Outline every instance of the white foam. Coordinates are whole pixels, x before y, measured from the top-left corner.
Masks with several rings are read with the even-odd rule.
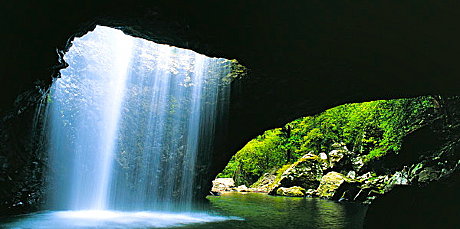
[[[148,211],[134,212],[87,210],[89,211],[62,211],[35,213],[19,219],[14,222],[7,224],[7,228],[12,228],[57,229],[67,228],[72,229],[102,228],[106,229],[117,228],[131,229],[140,228],[159,228],[183,226],[188,224],[207,223],[231,220],[242,220],[241,218],[233,217],[228,217],[212,215],[205,213],[187,213],[159,212]]]

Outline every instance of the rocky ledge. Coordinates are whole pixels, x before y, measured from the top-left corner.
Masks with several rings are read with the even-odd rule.
[[[370,165],[364,165],[362,156],[347,149],[346,144],[338,143],[333,144],[333,150],[327,153],[323,152],[319,153],[310,152],[306,154],[296,162],[284,166],[276,171],[265,174],[249,188],[243,185],[237,187],[232,178],[219,178],[214,181],[213,193],[237,191],[242,192],[263,192],[273,195],[300,197],[317,197],[334,200],[341,200],[360,202],[369,204],[380,198],[393,200],[394,195],[389,193],[415,189],[419,192],[430,191],[427,187],[433,187],[440,183],[444,184],[460,172],[460,159],[457,152],[460,148],[459,117],[455,116],[447,120],[436,120],[427,126],[406,136],[401,152],[397,155],[391,155],[374,162]],[[432,140],[428,148],[424,149],[421,145],[411,146],[411,138],[419,139],[426,135],[431,137],[436,135],[439,140],[435,145]],[[436,131],[427,135],[426,129]]]

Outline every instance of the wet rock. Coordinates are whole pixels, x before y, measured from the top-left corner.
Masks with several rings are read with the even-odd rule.
[[[323,171],[322,170],[318,156],[311,154],[307,154],[293,164],[287,169],[285,171],[278,180],[275,181],[268,194],[276,195],[276,190],[280,187],[290,187],[297,186],[301,187],[305,189],[316,189],[320,183]]]
[[[342,174],[335,172],[328,172],[321,180],[320,185],[316,191],[318,196],[329,199],[338,200],[342,198],[349,199],[353,199],[359,191],[358,184],[360,183],[355,180],[349,178]]]
[[[306,190],[303,188],[298,186],[294,186],[289,188],[282,187],[278,188],[276,192],[277,195],[283,196],[298,197],[302,197],[306,195]]]

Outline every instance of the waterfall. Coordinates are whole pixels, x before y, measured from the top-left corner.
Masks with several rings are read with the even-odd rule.
[[[226,77],[230,70],[230,62],[224,59],[210,58],[192,51],[158,44],[141,39],[128,36],[115,29],[97,26],[95,30],[80,38],[75,39],[72,46],[64,57],[69,67],[61,71],[62,76],[53,83],[48,99],[49,150],[49,205],[51,209],[70,210],[111,210],[128,211],[151,210],[190,210],[197,176],[196,172],[211,153],[215,134],[228,104],[229,87]]]

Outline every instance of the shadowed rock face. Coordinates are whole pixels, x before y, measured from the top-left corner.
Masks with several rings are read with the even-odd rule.
[[[456,207],[460,204],[458,196],[459,183],[458,179],[459,175],[458,170],[456,173],[423,187],[411,186],[396,186],[394,190],[386,195],[377,200],[369,207],[365,221],[364,228],[454,228],[458,227],[458,220],[459,214]]]
[[[49,86],[52,74],[66,65],[60,61],[56,50],[67,50],[72,36],[80,36],[98,24],[119,28],[129,34],[155,41],[195,50],[206,55],[237,59],[251,70],[247,78],[233,82],[228,135],[217,137],[213,168],[207,175],[210,179],[224,166],[233,153],[249,140],[264,130],[278,126],[299,116],[313,114],[342,103],[437,93],[451,94],[460,91],[460,84],[456,83],[460,70],[457,56],[460,51],[459,13],[460,3],[454,0],[442,1],[431,0],[425,1],[388,2],[316,1],[181,1],[177,0],[153,1],[149,0],[111,1],[102,0],[75,3],[68,1],[10,1],[2,4],[0,25],[3,31],[0,44],[0,81],[0,112],[2,117],[11,117],[17,114],[17,109],[25,109],[29,106],[23,100],[13,103],[18,95],[33,88],[35,84],[45,87]],[[24,158],[14,148],[6,146],[0,154],[10,157]],[[31,122],[29,115],[14,118],[23,123]],[[19,131],[16,135],[9,135],[9,142],[22,137]],[[209,178],[203,185],[204,190],[211,186]],[[8,122],[3,122],[2,130]]]

